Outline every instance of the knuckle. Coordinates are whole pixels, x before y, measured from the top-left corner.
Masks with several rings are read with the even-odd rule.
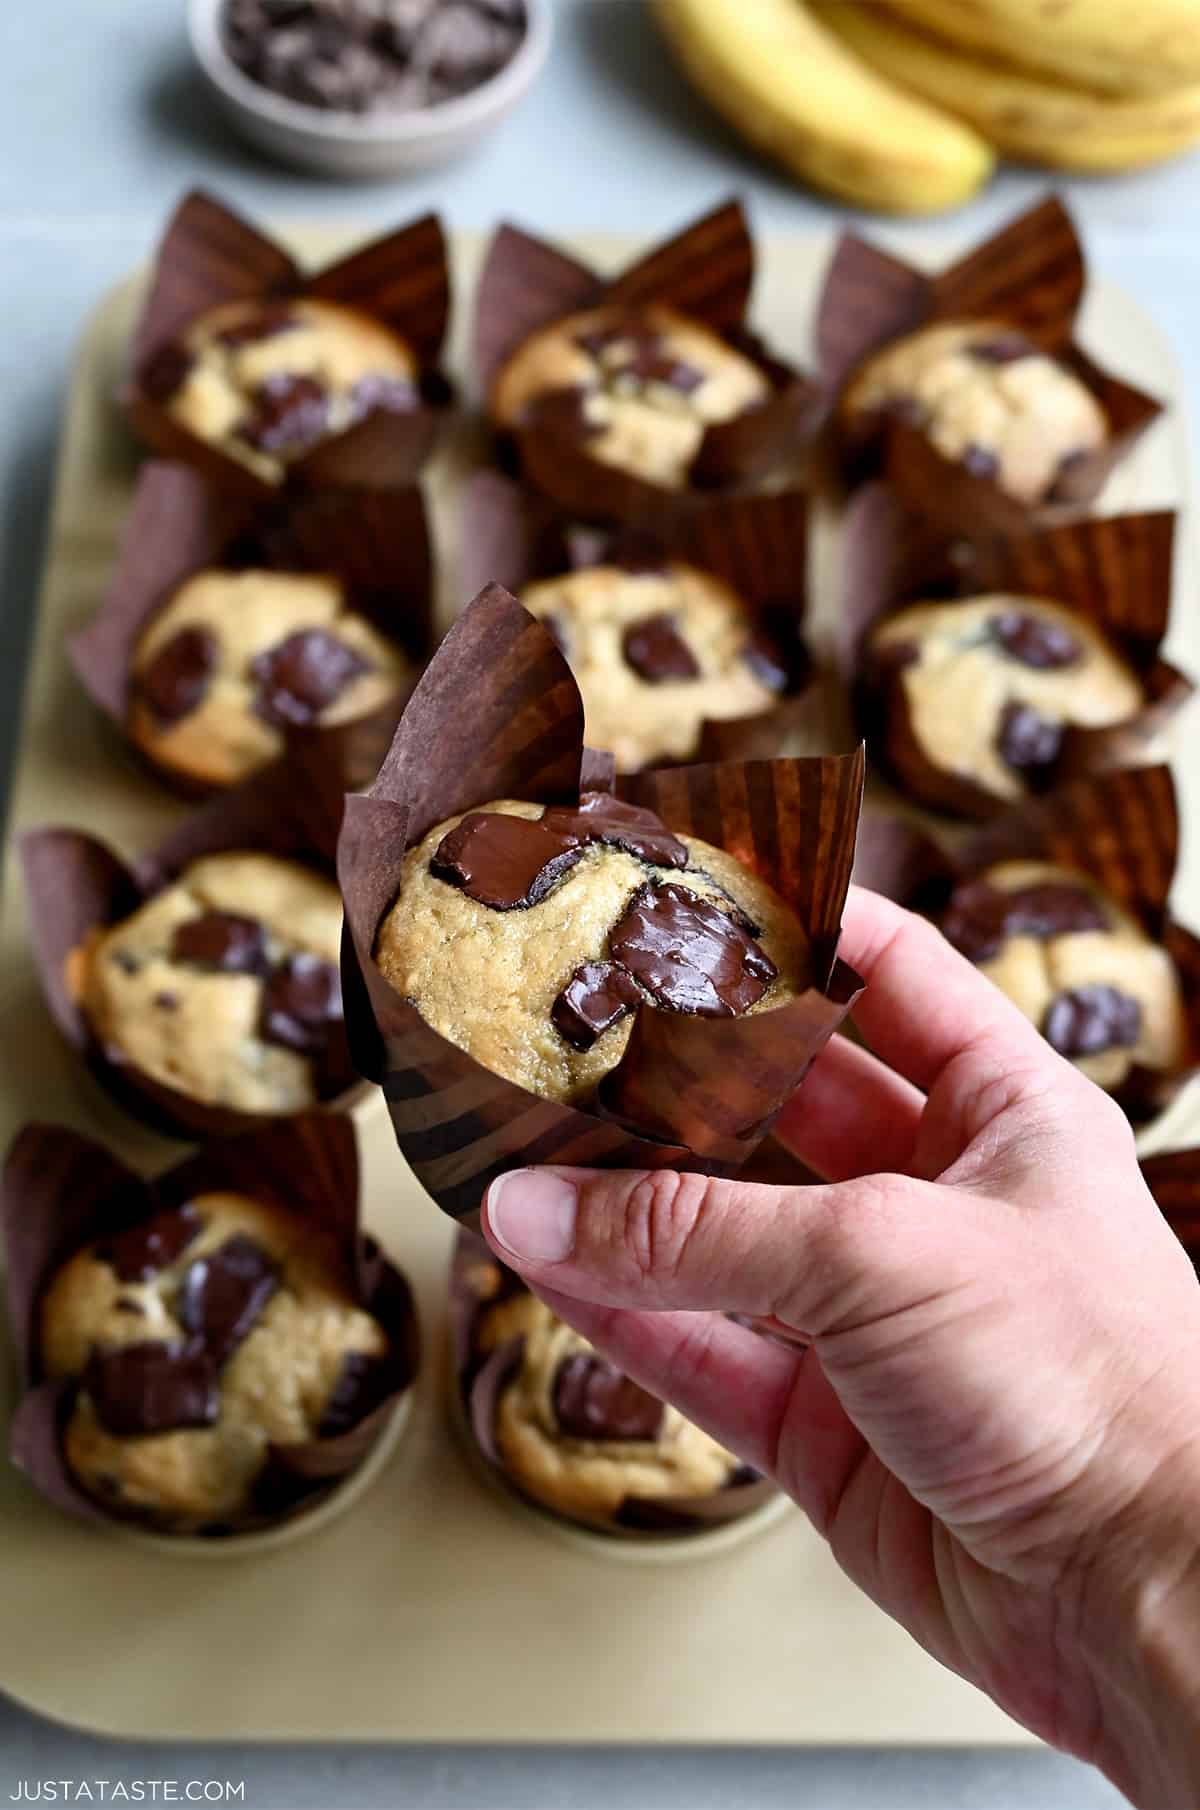
[[[666,1170],[648,1172],[637,1179],[626,1195],[615,1229],[620,1245],[644,1279],[668,1280],[679,1273],[694,1243],[711,1192],[709,1178]]]

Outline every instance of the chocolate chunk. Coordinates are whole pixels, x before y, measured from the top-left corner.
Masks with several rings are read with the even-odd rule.
[[[341,1021],[343,1012],[340,976],[337,966],[308,953],[298,953],[276,967],[265,981],[260,1016],[260,1032],[264,1040],[304,1055],[316,1056],[324,1051],[329,1038],[331,1026]]]
[[[1019,772],[1043,772],[1053,765],[1059,754],[1064,731],[1062,724],[1044,717],[1028,705],[1011,700],[1002,710],[996,744],[1002,757],[1010,767]]]
[[[435,81],[453,93],[460,93],[483,82],[496,72],[511,57],[514,41],[512,31],[505,25],[487,16],[472,5],[450,0],[433,15],[421,37],[420,56],[422,64]]]
[[[983,479],[990,479],[996,477],[1000,469],[999,459],[995,452],[978,444],[972,443],[966,447],[960,460],[965,470],[972,476]]]
[[[968,356],[981,363],[999,366],[1012,363],[1035,354],[1036,349],[1024,335],[1014,330],[996,336],[989,340],[977,343],[967,348]]]
[[[215,971],[238,973],[261,973],[267,964],[265,931],[259,920],[240,914],[216,910],[211,910],[183,922],[175,930],[169,947],[172,961],[191,964]]]
[[[90,1397],[98,1420],[107,1431],[118,1436],[153,1435],[179,1429],[214,1425],[220,1410],[215,1364],[198,1340],[184,1343],[144,1342],[93,1352],[82,1377],[82,1387]]]
[[[265,378],[255,391],[253,411],[239,421],[234,431],[247,444],[268,455],[293,456],[313,446],[326,432],[328,417],[328,396],[323,386],[310,376],[280,371]]]
[[[1084,887],[1053,881],[1009,891],[977,880],[956,889],[940,925],[946,938],[976,965],[994,957],[1008,936],[1023,935],[1046,939],[1055,936],[1108,929],[1108,918],[1095,896]]]
[[[349,1430],[373,1412],[396,1390],[398,1378],[396,1364],[392,1358],[353,1352],[344,1355],[338,1376],[317,1428],[318,1438],[335,1437]]]
[[[367,374],[356,381],[349,393],[349,402],[352,418],[357,420],[376,410],[394,413],[410,412],[416,407],[419,399],[417,389],[407,379],[376,372]]]
[[[258,682],[253,705],[257,714],[275,727],[302,727],[312,724],[336,699],[351,681],[369,669],[369,664],[352,648],[324,629],[306,629],[293,632],[282,641],[256,656],[250,663],[250,675]]]
[[[741,659],[755,677],[770,690],[781,692],[786,690],[791,677],[773,641],[763,632],[757,631],[748,638],[741,651]]]
[[[558,1428],[565,1437],[587,1441],[653,1442],[658,1436],[665,1411],[662,1403],[601,1357],[580,1352],[561,1361],[553,1383],[553,1406]]]
[[[206,691],[219,658],[219,647],[215,636],[207,629],[196,626],[182,629],[160,647],[134,680],[137,692],[160,722],[168,724],[179,720],[196,708]]]
[[[215,336],[218,343],[232,349],[262,341],[299,328],[304,323],[286,304],[267,304],[242,321],[221,329]]]
[[[1141,1031],[1142,1009],[1138,1000],[1107,984],[1089,984],[1057,994],[1047,1008],[1042,1027],[1044,1036],[1058,1052],[1069,1058],[1098,1054],[1111,1048],[1129,1048],[1135,1046]]]
[[[667,611],[644,618],[630,626],[624,633],[622,647],[625,660],[648,683],[693,679],[699,676],[700,668],[690,648],[677,631],[675,616]]]
[[[609,952],[662,1007],[686,1013],[716,1016],[740,1015],[761,998],[778,972],[773,963],[746,932],[715,905],[674,884],[648,884],[639,889],[609,936]]]
[[[689,864],[687,846],[671,833],[652,810],[630,804],[607,792],[583,792],[577,811],[555,806],[548,809],[541,820],[544,827],[563,837],[587,842],[596,841],[621,848],[639,859],[654,865],[683,869]]]
[[[192,1205],[186,1204],[117,1232],[97,1248],[97,1256],[110,1265],[121,1282],[145,1282],[171,1265],[203,1229],[204,1220]]]
[[[177,1316],[187,1332],[201,1342],[213,1365],[219,1368],[245,1339],[280,1284],[277,1264],[253,1239],[239,1232],[189,1266],[181,1281],[176,1308]]]
[[[640,1004],[643,996],[634,980],[623,968],[612,962],[596,961],[579,965],[555,1000],[551,1014],[553,1024],[563,1038],[577,1050],[585,1051],[606,1031]]]
[[[140,388],[149,399],[162,403],[167,402],[181,386],[192,368],[194,360],[190,352],[178,341],[169,341],[152,354],[142,367],[139,378]]]
[[[169,1012],[179,1009],[180,1001],[178,994],[170,991],[164,991],[154,995],[153,1004],[156,1009]]]
[[[137,955],[129,949],[122,947],[118,947],[111,952],[111,959],[114,965],[124,973],[131,975],[137,973],[141,967],[141,963]]]
[[[1081,659],[1083,651],[1081,642],[1072,632],[1059,622],[1021,611],[1009,610],[997,614],[989,620],[988,627],[993,637],[1010,657],[1029,667],[1037,669],[1056,669],[1073,665]]]
[[[584,844],[574,836],[568,839],[539,821],[493,812],[467,814],[440,842],[429,864],[433,876],[462,889],[468,896],[494,910],[524,909],[539,902],[584,853]]]

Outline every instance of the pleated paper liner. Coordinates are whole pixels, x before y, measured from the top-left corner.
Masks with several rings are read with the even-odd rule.
[[[176,1552],[228,1556],[257,1551],[322,1524],[356,1497],[398,1435],[420,1360],[419,1327],[408,1281],[359,1228],[359,1160],[353,1124],[345,1115],[311,1112],[269,1122],[256,1132],[211,1144],[149,1182],[128,1168],[102,1144],[64,1127],[30,1124],[14,1139],[3,1174],[0,1219],[5,1244],[7,1301],[22,1391],[10,1432],[11,1458],[45,1498],[67,1512]],[[157,1533],[144,1517],[124,1516],[88,1495],[69,1473],[59,1438],[77,1384],[46,1379],[41,1369],[39,1301],[53,1277],[80,1248],[206,1192],[226,1190],[271,1202],[302,1220],[325,1240],[330,1261],[359,1304],[385,1327],[391,1346],[389,1367],[366,1399],[364,1416],[342,1434],[273,1448],[253,1512],[244,1519],[206,1534]]]
[[[449,277],[444,236],[436,215],[427,215],[306,276],[286,251],[215,198],[197,189],[185,197],[170,220],[159,248],[149,292],[134,334],[129,369],[119,397],[137,433],[159,456],[191,464],[221,486],[252,495],[270,494],[273,486],[175,420],[154,393],[153,366],[202,313],[227,302],[308,298],[341,305],[371,317],[406,340],[419,364],[418,404],[403,413],[378,409],[288,464],[285,482],[303,487],[399,487],[412,481],[433,446],[449,387],[437,365],[449,313]]]
[[[401,1149],[424,1187],[447,1214],[473,1225],[490,1180],[513,1165],[550,1162],[732,1173],[747,1161],[828,1037],[847,1014],[862,983],[835,957],[862,787],[863,754],[679,768],[626,780],[620,794],[657,811],[669,828],[723,846],[787,900],[810,939],[816,985],[779,1008],[739,1019],[711,1020],[640,1007],[626,1054],[605,1080],[597,1111],[559,1104],[502,1079],[437,1033],[389,986],[372,958],[379,926],[397,898],[404,851],[442,820],[501,797],[572,806],[579,798],[584,750],[582,705],[572,675],[549,634],[500,586],[490,586],[465,610],[425,671],[371,791],[348,798],[338,855],[348,934],[342,947],[347,1030],[359,1071],[383,1088]],[[584,782],[597,789],[612,764],[588,759]]]
[[[860,729],[902,793],[908,788],[899,760],[888,761],[889,747],[901,751],[904,768],[921,776],[921,803],[965,818],[988,820],[1011,807],[964,775],[935,765],[914,730],[900,669],[873,674],[865,655],[868,636],[882,620],[912,602],[1000,594],[1047,599],[1063,605],[1104,635],[1136,672],[1145,690],[1143,706],[1132,718],[1104,727],[1069,726],[1045,785],[1051,788],[1072,777],[1160,759],[1163,731],[1194,690],[1193,681],[1160,656],[1168,626],[1176,516],[1168,511],[1082,520],[964,542],[909,511],[889,485],[873,483],[863,487],[847,508],[842,539],[842,599],[833,652],[840,676],[855,699]]]
[[[1178,974],[1190,1043],[1184,1063],[1171,1072],[1136,1066],[1114,1096],[1135,1124],[1143,1125],[1163,1111],[1200,1066],[1200,939],[1171,916],[1169,898],[1177,867],[1180,826],[1176,791],[1169,767],[1158,765],[1093,774],[1070,782],[1049,795],[1010,811],[951,848],[940,846],[914,825],[868,810],[863,813],[854,881],[934,917],[938,915],[955,887],[1003,861],[1034,861],[1076,870],[1095,882],[1118,905],[1128,911],[1169,954]]]
[[[458,1231],[448,1284],[454,1418],[470,1454],[492,1482],[529,1510],[538,1524],[559,1529],[588,1530],[593,1548],[658,1555],[682,1546],[695,1556],[698,1539],[706,1550],[706,1536],[753,1516],[753,1525],[761,1525],[761,1509],[779,1500],[778,1488],[771,1480],[742,1469],[719,1491],[696,1497],[625,1498],[611,1517],[598,1513],[594,1518],[557,1511],[527,1495],[504,1463],[495,1438],[499,1400],[520,1366],[524,1341],[518,1337],[485,1354],[478,1348],[477,1329],[481,1316],[498,1302],[526,1291],[519,1277],[496,1261],[484,1241],[471,1231]]]
[[[592,529],[566,522],[548,500],[493,471],[480,471],[468,482],[462,516],[460,575],[465,591],[474,595],[493,579],[517,595],[530,582],[595,565],[624,566],[635,572],[678,561],[714,575],[732,589],[745,606],[752,623],[782,660],[788,681],[777,705],[756,715],[704,722],[692,761],[761,758],[820,746],[823,721],[818,695],[809,692],[812,669],[802,630],[806,613],[807,495],[799,490],[713,499],[653,529]]]
[[[1082,508],[1098,496],[1108,477],[1163,408],[1162,403],[1099,367],[1072,337],[1086,279],[1083,251],[1069,213],[1054,196],[1022,215],[941,274],[929,276],[848,233],[839,241],[818,303],[816,333],[820,377],[831,405],[866,358],[889,342],[935,322],[999,321],[1015,328],[1074,373],[1100,404],[1110,428],[1103,446],[1073,459],[1044,505],[1032,508],[1006,494],[993,479],[972,476],[962,465],[939,454],[921,431],[883,413],[853,430],[837,425],[834,437],[847,473],[854,481],[882,471],[916,512],[969,532],[1017,532],[1034,517],[1053,518]]]
[[[348,775],[351,784],[366,783],[381,761],[405,700],[433,646],[431,545],[422,497],[415,485],[391,491],[345,490],[255,499],[215,487],[197,471],[182,464],[152,461],[141,468],[111,583],[93,621],[68,640],[67,651],[84,690],[121,733],[135,759],[184,797],[202,797],[219,788],[158,762],[129,738],[127,725],[134,692],[132,665],[140,638],[152,619],[186,581],[203,570],[249,568],[328,575],[341,581],[347,604],[406,654],[415,671],[394,697],[353,723],[363,753],[361,769]],[[343,757],[346,724],[333,731],[316,727],[284,731],[288,739],[309,746],[312,759]]]
[[[290,764],[282,761],[239,789],[211,800],[190,815],[155,848],[129,861],[87,832],[65,826],[26,830],[18,841],[27,897],[29,934],[45,1000],[56,1026],[104,1089],[134,1116],[165,1135],[192,1140],[223,1137],[263,1126],[264,1115],[200,1101],[154,1078],[100,1040],[91,1029],[71,982],[70,970],[79,950],[94,932],[114,927],[171,882],[195,859],[223,851],[269,853],[310,867],[332,880],[344,780],[328,762],[301,778]],[[333,1034],[320,1078],[321,1104],[346,1105],[361,1092],[343,1035]]]
[[[503,362],[533,334],[567,314],[602,304],[665,305],[700,322],[758,365],[771,384],[770,398],[729,421],[709,425],[690,471],[688,487],[680,491],[645,480],[590,456],[575,424],[563,418],[574,391],[553,392],[505,442],[523,474],[561,508],[587,521],[659,521],[676,512],[696,491],[727,488],[755,480],[793,453],[818,420],[820,388],[776,356],[745,325],[754,274],[754,246],[742,204],[730,201],[657,246],[619,275],[609,278],[512,225],[502,225],[491,244],[477,291],[474,322],[474,355],[479,384],[487,395]]]
[[[1142,1174],[1157,1204],[1194,1264],[1200,1269],[1200,1148],[1187,1148],[1158,1153],[1141,1159]]]

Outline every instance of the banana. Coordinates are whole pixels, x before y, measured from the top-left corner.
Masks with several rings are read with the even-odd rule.
[[[1200,84],[1161,96],[1120,99],[1068,88],[1044,78],[1023,74],[1003,64],[969,57],[954,47],[900,24],[876,5],[855,0],[810,0],[816,17],[869,65],[929,102],[958,114],[1009,158],[1078,172],[1099,173],[1137,168],[1175,156],[1200,140]]]
[[[962,203],[986,181],[995,163],[991,149],[971,127],[881,79],[820,25],[801,0],[654,0],[656,17],[666,39],[699,92],[753,144],[813,186],[860,206],[898,213],[935,213]]]
[[[1070,85],[1116,95],[1151,95],[1200,83],[1200,0],[888,0],[885,7],[908,25],[928,30],[963,49],[999,57],[1022,69],[1037,71]]]

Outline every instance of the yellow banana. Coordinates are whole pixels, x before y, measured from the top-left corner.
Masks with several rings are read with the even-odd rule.
[[[910,26],[926,29],[968,51],[999,57],[1020,68],[1041,72],[1070,85],[1118,95],[1153,94],[1200,83],[1200,0],[886,0],[885,9]]]
[[[1161,96],[1120,99],[1066,87],[1045,78],[1024,74],[998,62],[979,59],[904,25],[872,3],[855,0],[810,0],[816,17],[871,66],[924,99],[962,117],[1009,158],[1073,171],[1097,173],[1137,168],[1175,156],[1200,140],[1200,84]]]
[[[989,177],[995,160],[990,147],[969,126],[881,79],[819,24],[801,0],[655,0],[655,13],[665,37],[699,92],[759,149],[814,186],[860,206],[900,213],[934,213],[963,203]]]

